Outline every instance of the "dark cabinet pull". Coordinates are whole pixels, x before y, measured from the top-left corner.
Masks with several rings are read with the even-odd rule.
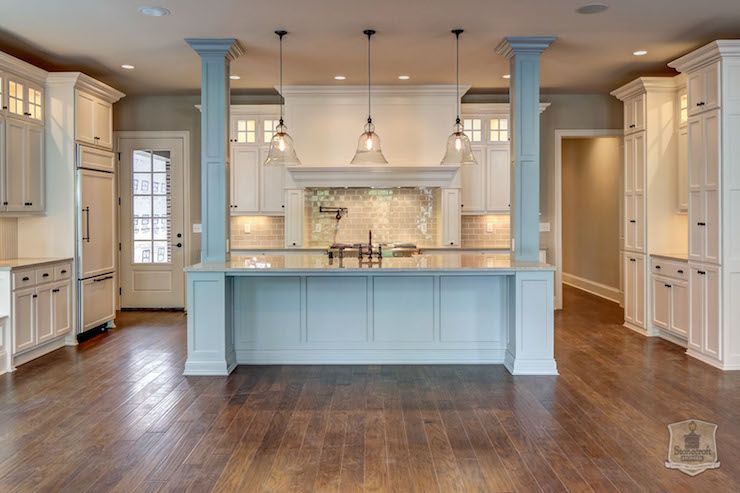
[[[703,101],[699,102],[698,103],[697,101],[696,106],[704,106],[705,104],[705,102]]]
[[[52,289],[52,293],[56,293],[60,291],[60,289],[58,288],[54,288],[56,289]]]
[[[60,271],[61,274],[65,274],[68,272],[66,271],[68,270],[64,269]]]
[[[700,226],[706,226],[706,223],[704,222],[697,222],[697,225]]]
[[[656,265],[655,268],[659,270],[660,268],[661,270],[661,266],[660,265]]]
[[[680,274],[682,274],[685,272],[681,269],[680,269],[676,271]]]
[[[636,259],[632,258],[628,259],[632,262],[636,262]]]
[[[49,277],[49,273],[44,273],[43,272],[42,277],[47,278],[45,277]]]
[[[37,294],[33,294],[32,297],[32,298],[36,298],[39,296]]]
[[[28,112],[24,112],[24,115],[27,116],[32,116],[32,113]]]
[[[24,281],[29,281],[30,279],[30,278],[26,276],[27,277],[23,277],[22,280],[22,281],[26,282]]]
[[[34,204],[31,202],[26,202],[25,201],[24,206],[31,206]]]
[[[629,124],[629,128],[635,128],[636,126],[635,124],[631,124],[630,126]]]
[[[631,223],[636,223],[636,220],[632,219],[628,221]]]
[[[107,277],[93,279],[93,282],[97,283],[98,282],[102,282],[106,280],[113,279],[113,276],[105,276]]]
[[[81,237],[82,241],[90,242],[90,207],[88,206],[84,208],[83,207],[82,212],[86,214],[85,236]]]
[[[667,288],[671,288],[672,286],[669,284],[665,284],[663,285]]]
[[[705,271],[699,270],[696,272],[701,275],[705,275],[706,273]]]

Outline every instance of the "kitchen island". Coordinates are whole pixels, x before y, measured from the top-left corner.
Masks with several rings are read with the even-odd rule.
[[[188,353],[185,375],[227,375],[239,364],[434,364],[471,363],[504,364],[512,374],[557,374],[553,351],[553,267],[542,263],[514,261],[508,253],[427,253],[406,257],[391,257],[369,263],[354,258],[332,259],[315,251],[253,256],[232,256],[227,262],[198,264],[187,268],[188,312]]]

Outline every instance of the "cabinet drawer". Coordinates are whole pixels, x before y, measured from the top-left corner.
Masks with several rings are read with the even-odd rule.
[[[109,172],[115,172],[115,154],[109,151],[97,149],[82,145],[78,145],[78,167],[83,168],[99,170]]]
[[[36,279],[36,283],[39,284],[50,282],[54,280],[54,268],[53,264],[48,266],[40,267],[35,270]]]
[[[71,278],[71,264],[65,263],[66,264],[61,264],[54,266],[54,280],[58,281],[59,280],[63,280]]]
[[[24,270],[20,270],[12,272],[13,289],[18,289],[32,286],[36,284],[36,274],[35,270],[31,269]]]
[[[677,279],[685,280],[688,279],[688,267],[687,263],[660,258],[654,258],[651,259],[651,271],[652,273]]]

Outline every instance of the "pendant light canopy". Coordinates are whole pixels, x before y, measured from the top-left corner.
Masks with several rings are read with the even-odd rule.
[[[460,117],[459,73],[459,36],[463,33],[463,29],[453,29],[451,32],[455,35],[456,43],[456,105],[457,115],[452,134],[448,137],[446,148],[446,152],[441,164],[444,165],[478,164],[472,152],[470,141],[464,130]]]
[[[283,96],[283,65],[282,48],[283,38],[288,32],[284,30],[278,30],[274,33],[279,37],[280,45],[280,69],[279,82],[281,102],[280,103],[280,117],[279,122],[271,141],[267,158],[264,164],[267,166],[288,166],[301,164],[296,154],[293,140],[287,132],[287,127],[284,123],[283,116],[284,99]]]
[[[362,32],[367,36],[368,45],[368,116],[364,131],[359,138],[357,150],[351,164],[388,164],[382,153],[380,143],[380,139],[375,131],[375,127],[372,121],[371,112],[371,38],[377,31],[368,29]]]

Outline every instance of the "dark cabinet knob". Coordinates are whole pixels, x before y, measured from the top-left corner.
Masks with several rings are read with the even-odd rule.
[[[60,289],[58,288],[54,288],[56,289],[52,289],[52,293],[56,293],[60,291]]]
[[[680,269],[676,271],[680,274],[682,274],[685,272],[681,269]]]
[[[655,268],[659,270],[660,268],[661,270],[661,266],[660,265],[656,265]]]
[[[25,201],[24,206],[31,206],[34,204],[31,202],[26,202]]]
[[[701,275],[705,275],[706,273],[706,272],[702,270],[698,270],[697,273]]]
[[[24,281],[29,281],[30,279],[30,278],[26,276],[27,277],[23,277],[22,280],[22,281],[26,282]]]
[[[669,284],[665,284],[663,285],[667,288],[671,288],[672,286]]]
[[[636,259],[632,258],[628,259],[632,262],[636,262]]]
[[[632,219],[628,221],[631,223],[636,223],[636,220]]]
[[[454,245],[454,242],[450,242],[450,245]]]
[[[43,272],[42,277],[46,278],[49,277],[49,273],[44,273]]]
[[[176,238],[181,238],[182,236],[181,232],[180,234],[179,232],[176,236],[178,237]]]
[[[37,294],[33,294],[32,297],[32,298],[36,298],[39,296]]]
[[[67,272],[67,270],[65,269],[63,270],[61,270],[60,273],[62,274],[66,274]]]
[[[182,246],[182,243],[177,243],[175,246],[179,248],[183,247]]]
[[[635,124],[631,124],[630,126],[629,124],[629,128],[635,128],[636,126]]]
[[[292,245],[295,246],[296,246],[296,242],[292,242]]]

